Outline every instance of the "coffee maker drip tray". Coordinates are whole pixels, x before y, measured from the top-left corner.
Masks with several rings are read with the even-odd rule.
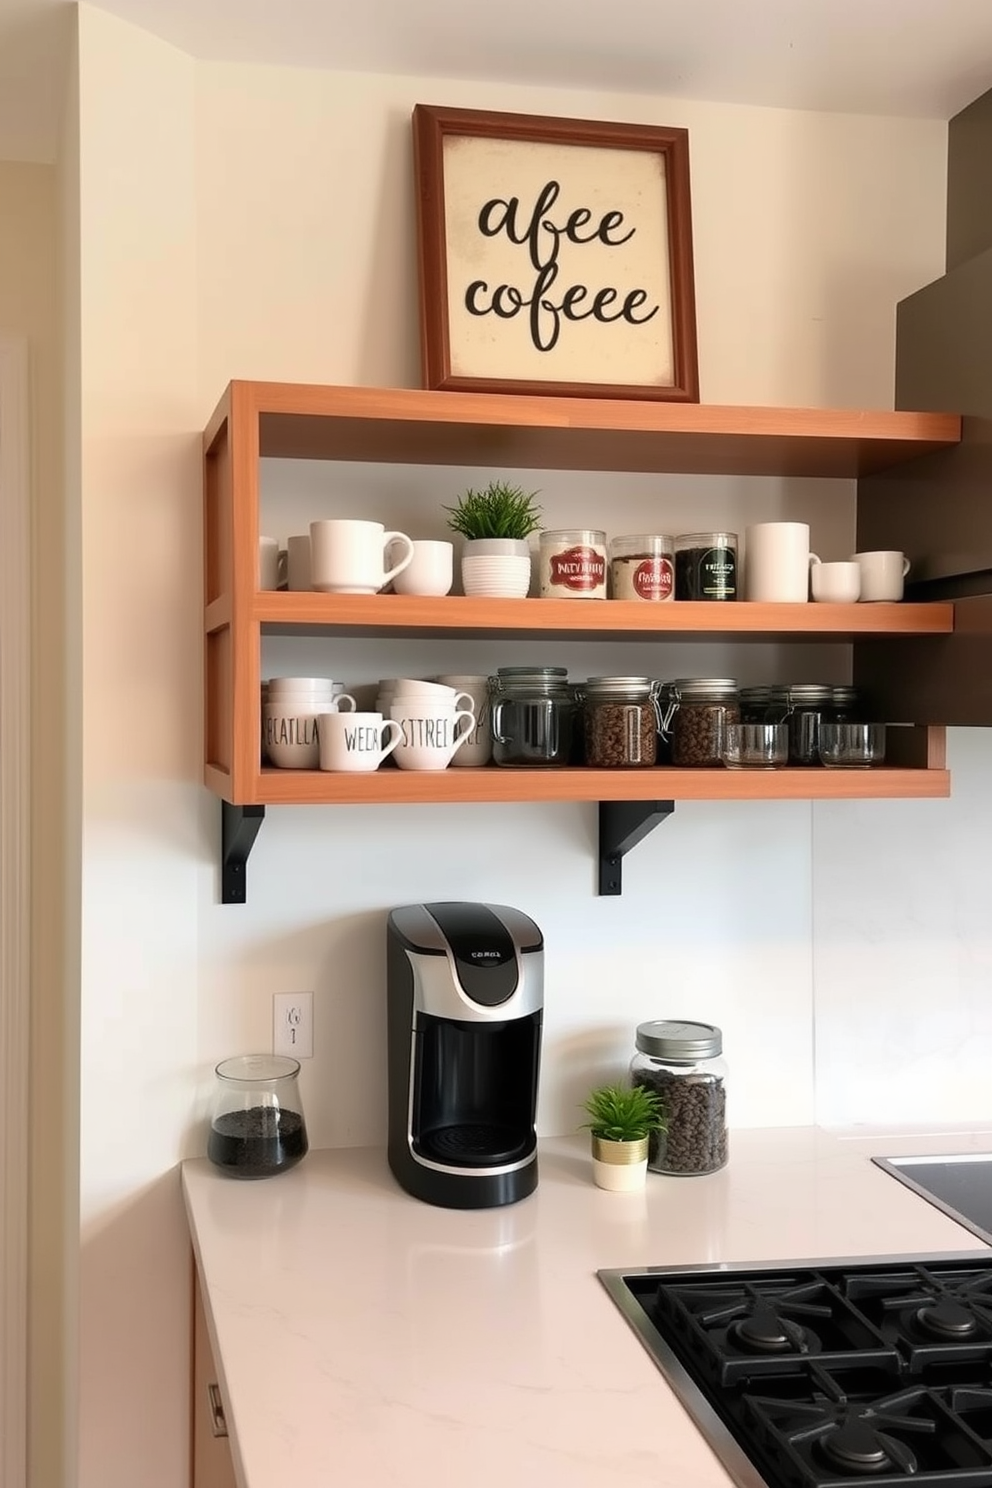
[[[504,1166],[525,1160],[533,1152],[535,1143],[532,1131],[524,1134],[502,1125],[482,1122],[471,1122],[462,1124],[445,1126],[423,1133],[415,1144],[417,1154],[427,1160],[451,1166],[486,1167]]]

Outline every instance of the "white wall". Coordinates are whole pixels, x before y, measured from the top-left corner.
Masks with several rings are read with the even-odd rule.
[[[188,1259],[177,1170],[196,1066],[198,809],[196,724],[199,682],[197,635],[200,539],[196,380],[195,68],[187,57],[93,9],[80,11],[80,183],[82,827],[80,1072],[79,1481],[86,1488],[176,1488],[187,1479]]]
[[[197,786],[200,727],[198,433],[230,377],[416,385],[418,356],[409,114],[417,101],[684,124],[690,129],[702,385],[706,401],[866,405],[890,403],[894,303],[942,269],[945,128],[933,122],[843,118],[614,96],[192,63],[163,44],[84,5],[80,14],[83,669],[81,1475],[82,1488],[178,1488],[184,1469],[185,1251],[175,1163],[202,1149],[204,1102],[216,1058],[268,1043],[273,991],[315,988],[316,1056],[304,1082],[308,1122],[318,1145],[380,1140],[384,1130],[383,918],[395,902],[453,895],[515,902],[542,923],[549,945],[542,1130],[571,1130],[588,1080],[625,1062],[640,1018],[667,1015],[713,1018],[725,1028],[738,1122],[802,1122],[814,1116],[813,809],[802,803],[684,806],[628,859],[621,900],[594,897],[594,810],[581,806],[271,810],[249,865],[249,904],[217,905],[218,806]],[[552,478],[537,476],[551,521],[597,519],[613,532],[809,510],[817,542],[842,553],[850,539],[850,491],[833,485]],[[463,474],[271,466],[266,472],[267,513],[282,537],[318,503],[346,504],[369,493],[384,517],[432,531]],[[353,678],[511,662],[522,647],[353,643],[318,657]],[[756,681],[780,666],[773,648],[704,648],[637,650],[646,671],[733,665]],[[623,647],[561,647],[575,675],[616,666]],[[267,670],[317,660],[314,641],[268,646]],[[832,649],[791,657],[801,676],[842,666]],[[919,806],[888,808],[909,832]]]

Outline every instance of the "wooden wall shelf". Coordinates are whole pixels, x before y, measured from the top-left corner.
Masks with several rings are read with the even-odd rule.
[[[489,599],[459,596],[435,598],[388,595],[336,595],[312,593],[265,592],[257,594],[252,612],[267,634],[344,630],[358,636],[390,635],[398,632],[474,637],[501,635],[595,639],[663,640],[667,638],[719,640],[820,639],[833,642],[849,641],[858,636],[947,635],[955,629],[952,603],[847,604],[699,603],[679,602],[651,605],[628,601],[595,601],[544,599]],[[226,623],[220,606],[207,617],[207,628]]]
[[[304,635],[593,638],[631,641],[690,640],[796,640],[906,642],[952,635],[956,618],[951,603],[850,606],[674,603],[656,607],[613,601],[432,599],[259,592],[257,588],[259,465],[263,458],[573,470],[857,478],[951,448],[961,439],[961,419],[955,414],[758,408],[244,382],[231,382],[205,431],[205,784],[225,801],[225,854],[240,875],[266,805],[544,801],[629,802],[636,817],[663,817],[675,800],[835,799],[944,796],[949,792],[941,728],[910,731],[917,741],[890,766],[863,771],[528,771],[451,769],[438,776],[384,769],[370,778],[260,769],[259,688],[262,635]]]

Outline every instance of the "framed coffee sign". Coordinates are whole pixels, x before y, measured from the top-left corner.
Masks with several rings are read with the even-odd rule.
[[[683,129],[465,110],[416,105],[413,116],[417,185],[423,382],[428,388],[698,401],[698,387],[687,132]]]

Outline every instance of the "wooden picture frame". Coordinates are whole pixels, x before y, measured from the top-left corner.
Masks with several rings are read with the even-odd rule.
[[[412,112],[418,221],[420,317],[423,383],[433,389],[699,402],[687,130],[419,105]]]

